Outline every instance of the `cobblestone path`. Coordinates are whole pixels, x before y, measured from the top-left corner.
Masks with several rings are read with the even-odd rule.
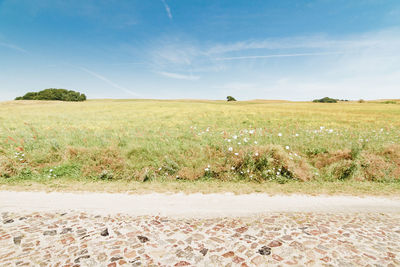
[[[72,211],[67,213],[2,213],[0,224],[0,266],[140,266],[284,266],[288,265],[303,266],[400,266],[400,213],[383,214],[371,213],[274,213],[244,218],[183,219],[153,216],[142,216],[138,217],[123,215],[103,216]]]

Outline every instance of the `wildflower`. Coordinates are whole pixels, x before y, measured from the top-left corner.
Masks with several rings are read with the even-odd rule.
[[[241,142],[236,143],[239,145],[241,145]]]
[[[252,134],[256,131],[253,130],[250,130],[249,133]]]
[[[247,143],[248,141],[248,139],[246,138],[244,138],[244,142]]]
[[[234,148],[230,147],[229,146],[228,151],[233,151],[233,149]]]
[[[332,133],[333,131],[333,129],[329,129],[329,131],[327,132]]]
[[[288,150],[291,148],[289,146],[285,146],[285,149]]]
[[[53,169],[48,170],[51,172],[53,172]]]
[[[240,154],[238,153],[233,153],[237,156]]]
[[[235,170],[235,166],[234,168],[232,165],[231,170]]]
[[[255,156],[258,156],[260,154],[257,152],[256,151]]]
[[[231,139],[227,139],[227,142],[231,142]]]
[[[258,142],[256,141],[254,141],[254,144],[258,144]]]
[[[300,135],[296,133],[295,136],[298,137]]]
[[[282,135],[282,133],[278,133],[278,136],[281,137]]]
[[[210,169],[209,168],[205,168],[205,170],[207,173]]]
[[[207,127],[206,132],[209,132],[209,127]]]
[[[237,139],[237,135],[235,135],[234,134],[233,139]]]

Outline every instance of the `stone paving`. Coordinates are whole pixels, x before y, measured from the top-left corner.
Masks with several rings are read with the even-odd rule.
[[[138,216],[119,215],[105,216],[72,211],[65,213],[2,213],[0,220],[0,266],[138,266],[285,266],[289,265],[298,266],[400,266],[400,213],[388,214],[366,213],[273,213],[243,218],[221,218],[199,219],[191,218],[183,219],[153,216]]]

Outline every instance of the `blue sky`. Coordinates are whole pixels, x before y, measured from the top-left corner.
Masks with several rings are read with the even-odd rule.
[[[400,1],[396,0],[245,0],[208,1],[192,0],[91,0],[0,0],[0,100],[10,100],[29,91],[35,91],[47,88],[65,88],[83,92],[90,98],[152,98],[169,99],[184,98],[207,99],[224,99],[228,94],[240,99],[274,99],[307,100],[327,96],[350,99],[400,98]]]

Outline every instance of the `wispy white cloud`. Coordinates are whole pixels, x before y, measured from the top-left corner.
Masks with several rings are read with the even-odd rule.
[[[164,6],[166,11],[169,18],[170,19],[172,20],[173,18],[170,7],[168,6],[165,0],[161,0]]]
[[[362,49],[372,47],[387,46],[387,38],[379,38],[379,36],[386,37],[399,30],[394,29],[372,33],[368,33],[349,36],[343,36],[334,38],[326,35],[315,35],[280,38],[273,38],[261,40],[247,40],[231,43],[221,43],[211,46],[205,50],[205,54],[211,55],[214,54],[221,54],[233,52],[242,52],[254,50],[282,50],[305,49],[332,50],[341,51],[351,49]],[[395,45],[399,45],[399,41],[396,41]]]
[[[0,46],[15,50],[23,53],[28,53],[28,51],[16,45],[9,43],[1,42],[0,40]]]
[[[197,80],[201,77],[198,76],[188,75],[176,73],[166,72],[158,72],[158,74],[159,74],[166,77],[175,79],[186,80]]]
[[[343,54],[343,52],[327,52],[323,53],[304,53],[284,54],[264,55],[247,56],[229,57],[214,58],[217,60],[234,60],[251,59],[270,58],[289,57],[296,57],[315,56],[333,55],[338,54]]]
[[[212,88],[219,89],[220,89],[232,91],[241,91],[252,90],[258,88],[258,86],[257,85],[253,83],[237,82],[230,82],[222,85],[215,86]]]
[[[231,92],[240,99],[272,98],[300,100],[307,100],[326,95],[339,98],[363,99],[399,97],[398,88],[400,81],[400,54],[398,53],[400,45],[400,29],[393,28],[374,32],[344,36],[334,36],[322,35],[278,38],[259,40],[245,40],[235,43],[203,43],[199,41],[170,36],[163,38],[149,48],[150,69],[154,72],[169,78],[194,80],[201,75],[201,79],[196,84],[205,88],[220,96]],[[269,58],[277,60],[264,60]]]
[[[99,74],[88,69],[83,67],[79,67],[81,70],[105,82],[111,86],[115,88],[123,91],[131,95],[136,97],[140,97],[140,95],[122,86],[121,86],[114,82]]]

